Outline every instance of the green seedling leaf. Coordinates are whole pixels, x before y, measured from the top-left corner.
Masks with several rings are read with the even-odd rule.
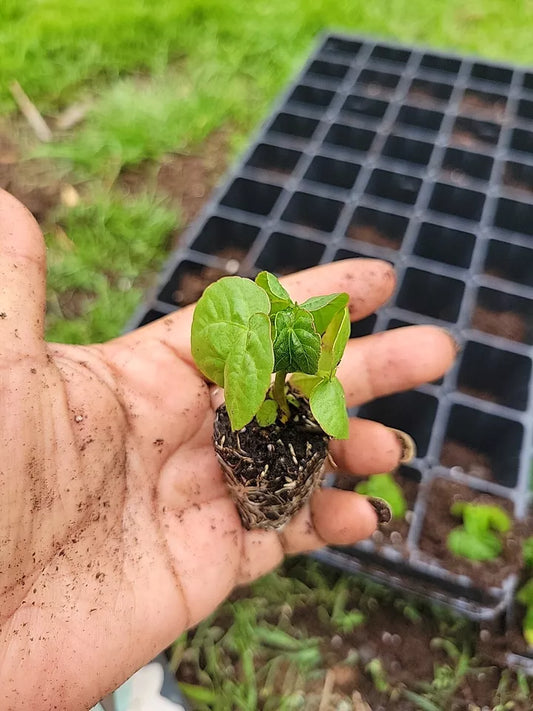
[[[330,380],[324,380],[317,384],[311,393],[309,401],[312,413],[320,425],[327,434],[337,439],[347,439],[349,430],[344,391],[340,382],[335,376]]]
[[[293,304],[289,294],[274,275],[266,271],[263,271],[258,274],[255,280],[256,284],[262,288],[266,292],[271,303],[271,313],[272,315],[276,313],[280,310],[285,309]]]
[[[450,510],[453,516],[463,517],[464,526],[466,530],[472,533],[488,531],[492,529],[501,533],[505,533],[509,531],[511,526],[511,519],[504,510],[497,506],[470,503],[459,501],[452,505]]]
[[[327,328],[322,340],[322,351],[318,367],[329,374],[333,375],[341,359],[350,336],[350,319],[347,307],[336,313]]]
[[[270,386],[272,369],[274,362],[270,331],[271,326],[269,317],[263,313],[256,313],[250,317],[247,330],[244,337],[240,334],[227,358],[224,371],[224,383],[226,407],[233,430],[239,430],[251,421],[258,411]]]
[[[519,590],[516,594],[516,598],[518,602],[527,607],[533,607],[533,578],[525,583]]]
[[[317,332],[321,335],[325,332],[329,324],[337,312],[344,308],[348,304],[349,296],[347,293],[337,293],[325,296],[312,297],[301,304],[301,307],[308,311],[312,314]]]
[[[533,567],[533,537],[530,537],[524,541],[522,548],[522,552],[524,563],[526,567]]]
[[[275,358],[274,371],[299,372],[313,374],[317,372],[320,350],[320,337],[316,331],[312,316],[306,311],[298,307],[294,307],[287,310],[278,312],[275,317],[275,326],[274,349]]]
[[[523,634],[528,646],[533,647],[533,606],[529,606],[526,611],[524,618],[522,627],[523,629]]]
[[[197,304],[194,313],[191,334],[191,347],[193,357],[200,371],[208,378],[221,387],[225,387],[225,375],[226,361],[237,345],[246,341],[251,316],[257,313],[270,314],[270,301],[265,291],[251,281],[240,277],[224,277],[207,288]],[[263,347],[267,352],[270,348],[270,331],[267,335],[263,328],[264,337]]]
[[[323,380],[319,375],[309,375],[302,373],[296,373],[291,376],[290,381],[293,386],[302,394],[309,399],[312,391],[317,384]]]
[[[500,553],[502,549],[502,543],[497,536],[489,531],[482,533],[473,533],[468,531],[462,527],[458,527],[450,532],[447,541],[447,545],[450,551],[456,555],[464,557],[470,560],[483,561],[495,559]]]
[[[393,518],[399,519],[403,519],[407,510],[407,504],[401,488],[395,481],[390,473],[384,473],[370,476],[366,481],[359,482],[355,489],[358,493],[368,496],[377,497],[385,500],[391,508]]]
[[[273,424],[277,417],[278,410],[278,406],[275,401],[270,399],[266,399],[262,404],[259,409],[256,415],[256,419],[258,423],[261,427],[265,427]]]

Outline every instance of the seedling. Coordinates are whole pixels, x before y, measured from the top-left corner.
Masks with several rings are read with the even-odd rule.
[[[533,537],[529,537],[523,542],[522,547],[522,555],[525,567],[529,568],[533,568]]]
[[[526,607],[526,611],[524,617],[522,625],[523,634],[527,643],[531,648],[533,645],[533,578],[525,583],[516,594],[516,600]]]
[[[280,528],[303,505],[320,481],[330,437],[343,439],[348,437],[348,420],[343,389],[336,372],[350,335],[350,321],[347,307],[348,294],[339,293],[311,298],[301,304],[295,303],[275,276],[262,271],[254,282],[240,277],[225,277],[208,287],[198,302],[193,317],[191,344],[193,357],[200,371],[211,381],[224,388],[225,404],[217,410],[215,422],[215,449],[245,527]]]
[[[452,505],[451,510],[452,515],[463,518],[463,525],[452,530],[448,536],[447,543],[449,550],[456,555],[476,561],[483,561],[495,559],[501,553],[503,546],[501,534],[507,533],[511,526],[511,520],[505,511],[497,506],[470,503],[459,501]]]
[[[393,518],[399,519],[403,519],[407,510],[407,504],[402,489],[395,481],[390,473],[383,473],[370,476],[367,480],[359,483],[356,487],[356,491],[361,494],[372,497],[377,497],[386,501],[389,505],[391,509]]]

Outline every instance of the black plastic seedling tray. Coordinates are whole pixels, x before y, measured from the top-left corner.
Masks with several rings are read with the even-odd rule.
[[[448,328],[464,348],[455,366],[438,382],[363,405],[356,414],[408,431],[418,443],[418,458],[400,474],[409,479],[413,497],[407,532],[389,541],[369,541],[349,549],[321,551],[319,558],[346,570],[363,571],[384,582],[441,600],[476,619],[491,619],[510,608],[518,576],[512,573],[489,588],[476,585],[468,575],[453,573],[423,547],[424,530],[431,525],[432,489],[441,480],[464,484],[467,491],[501,498],[518,520],[528,515],[532,434],[533,255],[533,71],[354,37],[331,35],[323,37],[295,82],[287,89],[249,147],[171,257],[154,294],[131,325],[144,324],[196,299],[208,283],[229,272],[253,276],[262,268],[281,274],[357,255],[382,258],[394,264],[399,282],[391,304],[352,328],[355,337],[408,324],[434,323]],[[470,448],[484,455],[484,465],[450,466],[450,448]]]

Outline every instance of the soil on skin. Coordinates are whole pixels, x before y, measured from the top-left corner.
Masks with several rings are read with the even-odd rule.
[[[220,278],[228,275],[227,271],[214,267],[206,267],[197,272],[186,272],[180,276],[179,287],[173,294],[175,302],[180,306],[185,306],[195,302],[199,299],[205,289]]]
[[[467,91],[460,104],[459,110],[468,114],[472,114],[486,120],[492,120],[498,122],[503,120],[505,112],[505,100],[490,101],[483,98],[474,92]]]
[[[516,573],[523,567],[521,546],[524,532],[521,524],[515,523],[512,530],[504,536],[502,553],[497,559],[483,562],[470,561],[464,558],[456,556],[447,549],[447,537],[451,530],[461,525],[461,520],[450,513],[451,505],[458,501],[464,501],[479,504],[496,505],[508,512],[512,518],[513,512],[511,503],[506,499],[476,492],[464,485],[454,481],[438,478],[431,484],[427,504],[427,510],[418,547],[431,558],[437,559],[442,566],[453,573],[469,576],[477,587],[488,588],[498,585],[512,573]]]
[[[347,237],[351,239],[361,241],[378,246],[396,250],[400,249],[401,240],[397,240],[390,237],[371,225],[351,225],[347,232]]]
[[[465,473],[472,475],[485,480],[493,480],[492,468],[490,460],[486,455],[458,442],[451,440],[445,440],[441,451],[440,460],[442,465],[450,468],[455,467],[461,467]],[[462,392],[467,392],[463,388]],[[472,394],[477,391],[471,391]]]
[[[477,306],[474,312],[472,320],[472,327],[485,332],[511,340],[520,342],[527,343],[527,325],[523,316],[517,313],[510,311],[500,311],[496,312]]]

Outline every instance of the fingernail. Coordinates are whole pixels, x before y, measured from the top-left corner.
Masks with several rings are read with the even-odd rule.
[[[461,344],[458,342],[453,333],[449,330],[445,328],[441,329],[444,331],[451,341],[456,354],[458,354],[461,352],[462,348]]]
[[[400,430],[392,428],[389,428],[397,438],[401,447],[401,453],[399,462],[402,464],[408,463],[414,459],[416,455],[416,444],[410,435]]]
[[[386,524],[390,522],[392,518],[392,511],[388,503],[383,499],[376,497],[367,497],[367,501],[374,509],[377,515],[378,523],[380,525]]]

